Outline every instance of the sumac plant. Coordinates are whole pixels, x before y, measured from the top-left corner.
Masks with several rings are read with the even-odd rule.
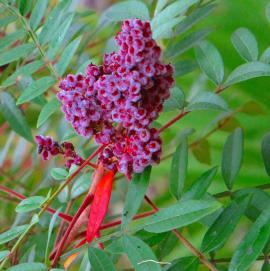
[[[91,10],[78,1],[18,0],[0,0],[0,126],[0,181],[1,218],[0,251],[0,269],[14,271],[67,270],[92,271],[134,270],[163,271],[227,270],[231,271],[270,270],[269,258],[270,246],[270,197],[268,193],[270,170],[270,127],[268,105],[269,78],[260,78],[241,84],[250,79],[270,76],[270,46],[261,54],[256,37],[242,22],[242,8],[254,13],[250,0],[241,4],[233,2],[231,10],[234,15],[239,13],[239,18],[228,17],[239,25],[230,33],[232,42],[219,28],[202,28],[200,24],[212,26],[223,11],[221,1],[193,0],[117,1],[102,12]],[[262,20],[270,20],[270,5],[257,4],[266,10],[264,19],[258,11],[255,16],[257,29],[261,29]],[[207,39],[216,40],[217,47]],[[267,29],[261,39],[265,42]]]

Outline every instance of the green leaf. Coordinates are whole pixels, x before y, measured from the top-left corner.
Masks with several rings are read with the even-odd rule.
[[[207,41],[203,41],[198,44],[195,49],[196,54],[196,58],[201,69],[216,85],[220,85],[222,83],[224,76],[224,67],[223,60],[219,52],[214,45]]]
[[[155,29],[156,27],[160,27],[161,25],[166,23],[171,20],[172,20],[177,16],[183,15],[188,9],[191,6],[197,2],[199,1],[197,0],[184,0],[180,1],[176,1],[169,5],[155,16],[152,20],[151,22],[151,26],[155,34]]]
[[[17,78],[22,78],[20,77],[28,76],[32,74],[40,68],[41,68],[44,63],[40,60],[36,60],[36,61],[30,63],[23,66],[19,68],[10,76],[2,83],[1,87],[7,87],[11,85],[16,83]]]
[[[15,15],[11,15],[0,19],[0,24],[1,28],[4,28],[5,27],[9,24],[13,22],[17,19],[17,16]]]
[[[88,254],[86,251],[86,254],[85,252],[79,268],[79,271],[90,271],[91,269],[90,263],[88,258]]]
[[[175,247],[178,244],[179,240],[176,235],[172,232],[167,232],[165,238],[158,242],[158,246],[156,252],[158,259],[164,259]],[[156,234],[153,235],[156,236]]]
[[[201,110],[222,110],[226,111],[228,110],[228,106],[222,97],[212,92],[202,91],[194,97],[191,101],[187,108],[188,111]]]
[[[54,98],[46,104],[42,109],[39,115],[37,122],[37,128],[38,128],[48,120],[51,116],[52,115],[59,109],[60,105],[60,103],[57,98]]]
[[[91,264],[91,270],[96,271],[114,271],[115,269],[111,260],[106,253],[102,250],[97,248],[91,247],[89,247],[88,250],[88,254],[89,260]]]
[[[167,48],[165,52],[165,56],[169,58],[173,58],[178,56],[182,54],[186,51],[194,46],[200,41],[204,39],[212,30],[210,29],[202,29],[204,30],[199,30],[188,35],[186,37],[179,41],[175,42],[171,42]]]
[[[184,194],[181,200],[200,199],[205,195],[209,187],[217,173],[218,167],[216,167],[218,166],[214,167],[204,173],[196,180]]]
[[[80,43],[81,39],[81,37],[78,37],[69,44],[64,50],[59,61],[58,62],[55,66],[57,73],[58,71],[59,76],[62,76],[65,72],[71,61]]]
[[[177,26],[175,31],[177,35],[178,35],[188,30],[194,25],[198,22],[203,19],[211,12],[212,12],[216,5],[212,4],[208,5],[205,5],[200,8],[195,9],[192,13],[188,16]]]
[[[182,201],[178,203],[167,208],[160,209],[157,213],[153,214],[150,218],[145,219],[144,223],[145,227],[144,228],[146,231],[158,233],[168,231],[176,228],[180,228],[191,224],[212,213],[219,209],[221,207],[220,203],[215,201],[195,200],[185,200],[187,201]]]
[[[139,238],[132,236],[123,236],[122,241],[124,250],[128,257],[133,267],[136,271],[161,271],[161,268],[156,257],[149,246],[141,240]]]
[[[226,208],[222,212],[211,226],[207,231],[203,239],[201,248],[203,252],[210,252],[218,249],[222,247],[228,240],[231,235],[235,229],[241,217],[244,213],[246,209],[250,199],[249,197],[243,197],[240,202],[234,201]]]
[[[174,87],[171,91],[169,99],[167,99],[164,103],[164,111],[169,111],[177,109],[179,109],[179,110],[183,108],[185,104],[185,97],[184,93],[180,88],[176,87]]]
[[[48,270],[46,265],[42,263],[28,262],[30,263],[22,263],[11,267],[6,270],[8,271],[46,271]]]
[[[175,196],[178,200],[180,198],[183,192],[184,184],[186,178],[188,162],[188,142],[186,136],[185,139],[184,137],[174,153],[171,165],[170,178],[170,190],[171,194]]]
[[[32,196],[34,197],[30,197],[23,200],[18,204],[15,210],[19,213],[29,212],[37,209],[41,206],[45,199],[44,197],[40,196]]]
[[[50,173],[52,177],[56,180],[62,180],[66,179],[69,174],[68,171],[63,168],[53,168]]]
[[[129,184],[124,205],[122,216],[122,229],[123,229],[127,226],[139,209],[141,204],[143,200],[148,187],[151,172],[151,168],[149,165],[143,172],[143,173],[138,174],[134,174],[132,181]]]
[[[20,13],[23,15],[27,15],[27,14],[31,9],[33,0],[20,0],[19,9]]]
[[[71,0],[62,0],[58,2],[58,3],[47,17],[47,19],[38,37],[41,44],[42,45],[43,45],[50,41],[54,36],[54,35],[59,27],[60,23],[61,23],[64,16],[67,11],[67,9],[70,5],[71,4]]]
[[[270,22],[270,3],[268,3],[265,10],[267,20]]]
[[[35,45],[31,43],[26,43],[28,44],[23,44],[13,48],[6,52],[1,52],[0,55],[0,66],[10,63],[19,59],[27,56],[35,49]]]
[[[42,77],[42,78],[36,81],[29,85],[19,97],[17,101],[17,105],[22,104],[29,101],[34,99],[42,94],[56,82],[54,77],[50,76],[45,76],[47,77]]]
[[[155,10],[155,14],[159,13],[167,4],[169,1],[170,0],[158,0]]]
[[[51,42],[50,41],[50,46],[47,55],[49,59],[53,60],[57,53],[61,48],[61,46],[68,31],[73,20],[74,16],[74,14],[70,14],[63,22],[59,27],[54,35]]]
[[[210,165],[211,163],[211,154],[209,141],[206,139],[201,139],[193,145],[192,144],[191,149],[193,154],[198,161],[205,164]]]
[[[237,176],[240,169],[242,163],[243,151],[243,132],[241,128],[237,128],[227,139],[224,146],[223,150],[222,161],[222,175],[226,185],[230,190],[232,189],[234,181]]]
[[[263,53],[260,58],[260,61],[266,63],[266,64],[270,64],[270,47],[268,47]]]
[[[175,68],[174,75],[175,77],[179,77],[189,73],[195,70],[197,67],[196,63],[192,60],[187,60],[181,61],[183,60],[178,60],[178,61],[174,63],[174,70]]]
[[[194,257],[184,257],[182,258],[181,258],[174,260],[171,264],[164,268],[164,271],[197,271],[199,266],[199,262],[198,258]]]
[[[234,84],[251,79],[253,78],[265,76],[270,76],[270,65],[261,62],[255,61],[253,62],[246,63],[242,65],[241,65],[234,70],[233,71],[228,77],[224,84],[224,88]]]
[[[103,14],[100,20],[100,25],[105,20],[119,22],[117,21],[122,21],[126,19],[137,18],[143,20],[148,20],[150,19],[149,12],[147,7],[143,2],[139,1],[135,1],[131,0],[132,1],[126,1],[118,3],[115,4],[108,8]]]
[[[0,50],[2,50],[7,47],[11,45],[18,40],[22,39],[26,36],[27,32],[23,29],[20,29],[10,34],[5,36],[6,37],[1,38],[0,43]]]
[[[266,208],[251,227],[240,244],[237,248],[233,256],[229,267],[229,271],[243,271],[248,270],[251,265],[257,258],[260,254],[270,236],[270,209]]]
[[[7,231],[0,234],[0,245],[4,244],[16,238],[20,235],[27,229],[29,225],[20,225],[22,226],[17,226],[12,228]]]
[[[33,138],[31,132],[31,131],[21,110],[16,106],[14,98],[8,93],[7,92],[3,92],[1,93],[0,94],[0,108],[1,112],[6,120],[14,131],[26,139],[31,142],[33,142]]]
[[[262,141],[261,150],[263,160],[265,169],[269,177],[270,175],[270,133],[267,133],[264,137]]]
[[[46,9],[48,5],[48,0],[38,0],[33,10],[29,21],[30,25],[30,27],[34,30],[36,30],[38,27],[46,11]]]
[[[0,251],[0,262],[9,255],[10,251],[8,250],[3,250],[5,251]]]
[[[249,61],[256,61],[258,58],[258,45],[255,36],[246,28],[238,28],[233,34],[231,38],[233,44],[235,48],[239,54],[244,60]]]

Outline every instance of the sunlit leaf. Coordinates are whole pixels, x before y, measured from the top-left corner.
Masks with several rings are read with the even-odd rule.
[[[62,180],[66,179],[66,178],[68,175],[69,174],[68,171],[63,168],[53,168],[50,173],[51,173],[51,176],[56,180]]]
[[[31,262],[27,263],[21,263],[17,265],[11,267],[6,270],[8,271],[47,271],[47,266],[44,264],[42,263]]]
[[[7,231],[0,234],[0,243],[1,245],[10,241],[16,238],[20,235],[27,229],[29,225],[20,225],[22,226],[17,226],[12,228]]]
[[[260,58],[260,62],[261,61],[267,64],[270,64],[270,47],[268,47],[263,53]]]
[[[2,50],[7,47],[11,45],[18,40],[22,39],[26,36],[27,32],[23,29],[19,29],[13,32],[14,33],[9,34],[4,37],[0,39],[0,49]]]
[[[45,199],[44,197],[38,196],[32,196],[34,197],[30,197],[23,200],[18,204],[15,210],[19,213],[29,212],[37,209],[41,206]]]
[[[8,250],[3,250],[5,251],[0,251],[0,262],[6,257],[9,255],[10,251]]]
[[[38,27],[46,11],[46,9],[48,5],[48,0],[38,0],[32,12],[29,23],[30,23],[31,28],[34,30]]]

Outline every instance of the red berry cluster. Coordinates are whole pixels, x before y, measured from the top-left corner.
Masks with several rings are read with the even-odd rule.
[[[66,159],[67,157],[66,166],[68,168],[70,168],[72,164],[79,165],[81,165],[84,161],[76,152],[72,143],[68,142],[64,142],[60,144],[52,139],[52,138],[48,136],[46,137],[41,135],[37,135],[35,138],[38,145],[38,153],[41,154],[44,160],[48,160],[52,157],[50,156],[63,155]]]
[[[103,65],[97,66],[92,64],[87,67],[86,74],[68,75],[60,84],[61,91],[57,95],[62,104],[62,109],[67,119],[72,125],[78,134],[87,137],[94,135],[97,143],[106,146],[98,159],[108,168],[113,168],[129,176],[133,172],[142,172],[145,167],[159,161],[161,150],[161,141],[156,130],[151,127],[152,122],[158,117],[163,108],[163,104],[170,94],[170,89],[174,83],[172,66],[163,64],[160,60],[161,50],[152,37],[150,22],[143,22],[137,19],[123,21],[121,30],[115,37],[120,50],[104,56]]]

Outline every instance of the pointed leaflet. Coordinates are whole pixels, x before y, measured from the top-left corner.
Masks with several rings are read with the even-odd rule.
[[[172,90],[171,88],[171,93],[169,99],[167,99],[164,103],[164,110],[167,111],[178,109],[182,109],[184,107],[185,101],[185,97],[184,93],[180,88],[176,87],[175,86]]]
[[[156,257],[150,247],[140,239],[136,237],[132,236],[123,236],[122,241],[124,250],[128,257],[133,267],[136,271],[161,271],[161,268]]]
[[[45,91],[55,83],[55,78],[51,76],[45,76],[47,77],[42,77],[42,78],[35,81],[28,86],[19,97],[17,101],[17,105],[20,104],[22,104],[31,100],[32,100],[37,97],[44,93]]]
[[[30,23],[30,27],[34,30],[38,27],[46,11],[47,6],[48,4],[48,0],[38,0],[32,12],[29,23]]]
[[[10,251],[8,250],[3,250],[5,251],[0,251],[0,262],[9,255]]]
[[[218,249],[223,246],[233,232],[237,225],[242,215],[243,215],[250,200],[250,197],[245,197],[238,201],[234,200],[226,209],[225,208],[215,221],[210,227],[206,233],[202,242],[202,248],[201,246],[202,251],[206,252],[210,252]]]
[[[195,49],[196,54],[196,58],[201,69],[207,76],[210,79],[217,85],[220,85],[223,80],[224,74],[224,66],[222,58],[219,52],[214,45],[209,42],[205,41],[199,43],[197,47]]]
[[[45,199],[44,197],[40,196],[32,196],[34,197],[30,197],[23,200],[17,205],[15,210],[17,213],[21,213],[33,211],[34,210],[40,208]]]
[[[185,200],[187,201],[182,201],[178,203],[167,208],[160,209],[157,213],[153,214],[150,218],[145,219],[144,223],[145,227],[144,228],[146,231],[158,233],[165,232],[177,228],[183,227],[193,223],[210,214],[218,210],[221,206],[217,201],[209,200],[211,201],[201,200]]]
[[[265,168],[265,169],[269,177],[270,175],[270,133],[269,133],[265,135],[262,141],[261,150],[262,155]]]
[[[97,186],[92,204],[90,210],[86,239],[89,243],[93,240],[98,231],[101,224],[106,214],[111,194],[114,175],[115,174],[113,171],[109,171],[104,175]]]
[[[181,142],[174,153],[171,165],[170,178],[170,190],[171,194],[175,196],[178,200],[180,198],[183,192],[184,184],[186,177],[188,161],[188,144],[186,136]]]
[[[7,92],[4,92],[0,93],[0,109],[2,114],[9,124],[12,129],[17,133],[24,137],[26,139],[31,142],[33,142],[33,139],[30,128],[21,110],[16,106],[14,98],[8,93]]]
[[[181,258],[174,260],[171,264],[164,268],[164,271],[197,271],[199,266],[199,262],[198,258],[194,257],[184,257],[182,258]]]
[[[107,253],[100,249],[96,248],[89,247],[88,250],[88,256],[91,266],[91,270],[96,271],[115,271],[115,269],[111,260],[107,254]]]
[[[56,98],[54,98],[46,104],[42,109],[39,115],[37,122],[37,128],[38,128],[48,120],[52,114],[58,110],[60,106],[60,103],[58,99]]]
[[[65,72],[77,49],[80,43],[81,39],[81,37],[79,37],[74,40],[66,47],[61,55],[61,57],[57,64],[56,63],[55,68],[60,77],[61,76],[65,73]]]
[[[179,77],[189,73],[193,71],[197,68],[197,65],[195,61],[191,60],[177,60],[173,63],[174,69],[174,75],[175,77]]]
[[[209,170],[204,173],[196,180],[182,197],[181,200],[196,199],[201,199],[205,194],[210,185],[217,173],[217,171],[218,167],[213,167],[213,168]]]
[[[10,34],[5,36],[6,37],[1,38],[0,43],[0,48],[1,50],[11,45],[16,41],[22,39],[26,36],[27,32],[23,29],[20,29]]]
[[[22,226],[17,226],[12,228],[7,231],[0,234],[0,245],[1,245],[10,241],[16,238],[20,235],[27,229],[29,225],[20,225]]]
[[[13,48],[6,52],[4,52],[0,53],[0,66],[2,66],[9,63],[17,60],[23,57],[25,57],[29,55],[35,49],[35,45],[31,43],[26,43],[28,44],[23,44]]]
[[[224,180],[227,187],[231,190],[233,186],[233,183],[240,169],[242,163],[243,151],[243,132],[241,128],[237,128],[227,139],[224,146],[223,150],[222,161],[222,175]]]
[[[252,62],[249,62],[242,65],[241,65],[234,70],[232,72],[228,77],[223,86],[223,87],[227,87],[234,84],[251,79],[253,78],[265,76],[270,76],[270,65],[262,62],[256,61]]]
[[[229,271],[243,271],[248,270],[251,265],[257,258],[260,254],[268,240],[270,236],[270,210],[269,205],[261,214],[251,227],[241,242],[233,256],[229,267]]]
[[[239,54],[244,60],[249,61],[256,61],[258,58],[258,45],[255,36],[246,28],[238,28],[233,34],[231,38],[233,44],[235,48]]]
[[[124,205],[122,216],[122,229],[124,229],[129,223],[137,212],[144,198],[144,196],[148,187],[150,176],[151,170],[151,166],[149,166],[142,172],[144,173],[135,174],[134,173],[133,178],[129,184]]]

